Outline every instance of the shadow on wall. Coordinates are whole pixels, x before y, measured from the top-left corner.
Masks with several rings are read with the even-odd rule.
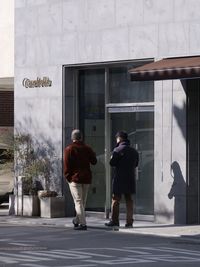
[[[185,116],[182,115],[185,114],[186,114],[187,110],[187,106],[185,101],[183,105],[180,109],[178,106],[174,105],[173,108],[174,115],[176,119],[178,125],[185,140],[186,140],[186,129],[185,124],[186,126],[185,120]],[[187,82],[185,80],[181,80],[181,84],[186,95],[187,95]]]
[[[22,122],[19,122],[15,123],[15,135],[23,134],[24,135],[30,135],[33,141],[36,154],[39,158],[44,160],[49,161],[49,170],[45,170],[48,175],[47,179],[44,179],[50,184],[46,185],[44,180],[41,180],[42,187],[44,188],[48,186],[50,190],[56,191],[59,195],[63,195],[63,185],[62,164],[62,151],[57,151],[61,144],[58,144],[49,137],[45,136],[45,134],[40,133],[39,135],[35,136],[34,137],[34,133],[31,133],[30,129],[36,129],[36,133],[39,128],[35,121],[33,122],[32,118],[28,117],[25,117]],[[16,165],[15,168],[16,175],[18,175],[18,168]]]
[[[180,166],[178,162],[176,161],[175,161],[171,163],[171,174],[173,181],[170,191],[168,195],[169,199],[175,198],[174,199],[174,223],[177,224],[185,224],[186,222],[186,186],[185,177],[184,177]],[[175,105],[173,106],[173,110],[176,121],[178,126],[185,141],[186,141],[186,137],[185,116],[182,115],[187,113],[186,112],[186,103],[184,102],[182,107],[179,107]],[[182,86],[186,93],[186,86],[185,81],[182,81]],[[173,148],[173,143],[172,146]]]
[[[174,115],[176,119],[178,125],[185,140],[186,140],[186,127],[182,125],[185,125],[185,121],[184,123],[183,118],[184,117],[185,120],[185,117],[183,115],[183,112],[186,112],[186,104],[185,102],[182,108],[180,108],[176,106],[173,107]]]
[[[173,173],[172,178],[173,178],[173,182],[170,190],[168,194],[168,198],[171,199],[174,197],[174,223],[177,224],[182,224],[186,223],[186,217],[185,213],[186,207],[186,185],[180,166],[177,161],[174,161],[171,165],[171,169]]]

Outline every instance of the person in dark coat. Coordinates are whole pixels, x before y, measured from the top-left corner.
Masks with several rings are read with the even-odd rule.
[[[87,198],[88,190],[92,180],[92,175],[90,167],[90,164],[95,165],[97,162],[96,156],[94,152],[91,147],[85,144],[82,140],[82,135],[79,129],[74,129],[71,134],[72,144],[66,147],[64,151],[64,175],[69,184],[69,187],[74,201],[76,213],[76,218],[73,219],[74,229],[77,230],[87,230],[86,220],[85,215],[85,206]]]
[[[135,169],[138,165],[139,159],[139,155],[136,149],[130,146],[130,141],[128,140],[128,136],[126,132],[122,131],[116,134],[117,146],[114,148],[110,162],[110,165],[115,168],[114,175],[112,181],[112,196],[111,217],[111,221],[105,224],[107,226],[119,226],[119,211],[120,201],[123,194],[126,202],[126,208],[127,214],[125,227],[129,228],[133,226],[133,202],[132,195],[136,193],[136,184]]]

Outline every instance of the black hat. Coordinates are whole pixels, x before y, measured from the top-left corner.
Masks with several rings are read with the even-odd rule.
[[[124,140],[127,140],[128,138],[128,134],[124,131],[120,131],[116,133],[118,134],[115,135],[116,138],[119,137]]]

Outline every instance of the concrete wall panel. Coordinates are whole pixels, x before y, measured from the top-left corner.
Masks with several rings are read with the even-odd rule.
[[[172,21],[173,19],[173,9],[174,11],[173,4],[174,0],[169,0],[166,2],[165,2],[158,0],[144,0],[144,23],[146,24],[155,23],[159,23],[159,24],[163,23],[167,23]]]
[[[106,30],[102,33],[102,57],[104,60],[111,61],[114,59],[117,60],[123,59],[127,59],[129,58],[128,39],[128,29],[126,28],[122,28],[118,29]]]
[[[87,6],[88,26],[88,30],[96,30],[112,28],[115,26],[115,0],[108,0],[110,1],[104,0],[100,0],[102,1],[96,0],[88,0],[86,1],[85,1]]]
[[[133,0],[116,0],[116,26],[119,27],[123,27],[128,26],[132,27],[135,25],[142,25],[143,23],[143,1]]]
[[[129,44],[130,53],[130,57],[133,58],[147,58],[156,57],[154,56],[158,54],[158,42],[157,44],[158,36],[158,28],[157,26],[153,24],[154,25],[131,27],[129,31],[129,38],[130,46]]]
[[[160,24],[159,27],[158,48],[159,46],[159,57],[179,56],[183,56],[188,54],[189,50],[189,27],[188,23],[179,23],[173,24],[175,23],[171,23],[167,24]]]
[[[190,23],[189,28],[190,26],[189,31],[189,54],[200,54],[200,21],[192,23]]]
[[[174,21],[180,22],[195,20],[199,20],[199,11],[200,1],[198,0],[174,0]]]

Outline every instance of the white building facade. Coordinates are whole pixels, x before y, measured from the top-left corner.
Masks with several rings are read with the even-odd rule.
[[[110,189],[112,173],[109,166],[109,157],[114,145],[114,136],[117,130],[126,130],[132,143],[140,152],[140,163],[137,180],[137,193],[135,197],[135,217],[159,222],[190,223],[200,223],[199,135],[199,91],[200,87],[199,76],[168,79],[131,81],[130,69],[167,58],[199,57],[200,53],[200,0],[157,0],[16,0],[15,5],[15,132],[30,133],[40,146],[48,146],[56,159],[51,179],[51,187],[66,197],[66,215],[72,214],[72,201],[62,173],[63,148],[70,142],[71,129],[78,127],[83,131],[85,142],[92,146],[97,155],[98,163],[93,169],[93,181],[88,198],[87,209],[109,213],[111,196]]]

